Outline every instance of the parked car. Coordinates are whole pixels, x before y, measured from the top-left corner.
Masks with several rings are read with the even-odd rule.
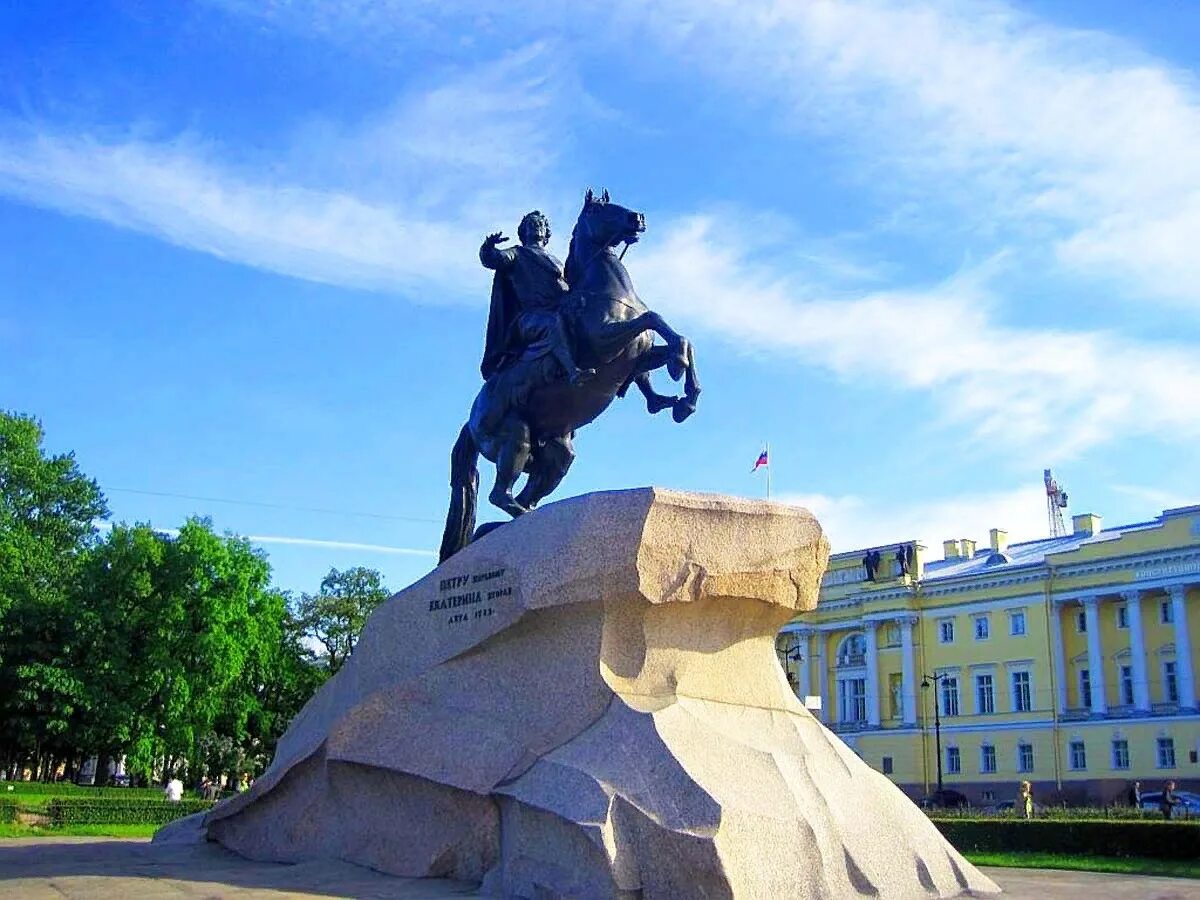
[[[935,791],[923,799],[919,805],[924,809],[960,809],[968,806],[969,802],[966,796],[960,792],[952,789],[943,789],[939,791]]]
[[[1184,815],[1188,817],[1200,817],[1200,794],[1183,791],[1176,791],[1175,794],[1181,803],[1175,807],[1174,815]],[[1144,810],[1158,811],[1160,807],[1162,792],[1148,792],[1142,794],[1140,807]]]

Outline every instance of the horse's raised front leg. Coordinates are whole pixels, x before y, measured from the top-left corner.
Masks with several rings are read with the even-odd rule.
[[[644,327],[658,334],[667,344],[671,351],[666,360],[666,365],[668,373],[673,380],[678,381],[687,371],[691,345],[689,341],[669,326],[662,316],[655,312],[649,311],[640,316],[634,321],[644,322]]]
[[[696,411],[698,397],[701,390],[692,347],[689,342],[687,349],[687,361],[684,391],[684,396],[676,400],[673,405],[673,419],[680,424]]]
[[[531,443],[529,430],[526,424],[514,415],[508,414],[497,433],[497,440],[500,445],[497,454],[495,483],[488,500],[495,506],[515,517],[527,512],[528,508],[513,497],[512,490],[517,480],[523,472],[531,454]]]
[[[618,396],[623,398],[631,385],[636,385],[646,400],[648,410],[652,415],[673,406],[678,398],[657,393],[654,389],[649,373],[653,370],[665,366],[673,351],[669,348],[661,345],[652,348],[637,358],[636,367],[628,379],[618,391]]]

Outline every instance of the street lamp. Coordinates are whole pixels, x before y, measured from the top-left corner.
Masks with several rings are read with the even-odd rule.
[[[940,720],[937,693],[937,688],[940,681],[948,676],[943,673],[936,673],[932,675],[923,675],[922,689],[927,691],[930,687],[934,688],[935,733],[935,747],[937,766],[937,789],[939,800],[943,789],[942,753],[940,739]]]

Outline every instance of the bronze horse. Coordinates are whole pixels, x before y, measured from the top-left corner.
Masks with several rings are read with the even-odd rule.
[[[488,379],[476,396],[467,422],[462,428],[451,455],[451,500],[440,552],[442,562],[479,535],[475,531],[479,479],[476,463],[480,454],[497,465],[496,484],[488,499],[515,517],[532,508],[558,487],[574,459],[573,432],[595,419],[633,384],[642,391],[651,414],[671,407],[675,422],[682,422],[695,411],[700,390],[691,343],[668,326],[659,314],[650,311],[638,296],[616,247],[635,243],[646,228],[643,215],[611,202],[606,191],[597,198],[589,189],[572,235],[564,273],[570,289],[561,310],[578,365],[596,370],[595,377],[574,386],[564,378],[546,379],[519,358]],[[665,366],[673,380],[684,380],[684,394],[678,398],[656,394],[650,383],[649,372]],[[514,499],[511,490],[522,473],[528,474],[527,483]],[[666,340],[666,345],[654,344],[654,333]]]

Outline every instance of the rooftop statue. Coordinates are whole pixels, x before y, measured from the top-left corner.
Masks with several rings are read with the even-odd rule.
[[[519,245],[501,249],[506,238],[499,232],[487,236],[480,249],[480,262],[495,271],[481,372],[485,379],[451,455],[451,500],[440,552],[442,562],[461,549],[474,538],[479,478],[476,465],[479,454],[496,464],[496,480],[488,500],[514,518],[528,511],[557,488],[574,460],[573,433],[599,416],[614,400],[636,384],[652,414],[671,408],[675,422],[683,422],[695,411],[700,389],[691,344],[641,301],[616,246],[634,244],[645,230],[644,216],[610,201],[607,190],[597,197],[589,189],[571,238],[566,267],[546,250],[551,224],[539,210],[526,214],[518,229]],[[663,396],[653,389],[649,373],[664,366],[674,381],[683,381],[683,396]],[[516,497],[512,491],[522,473],[529,477]],[[657,334],[666,344],[654,343]]]

